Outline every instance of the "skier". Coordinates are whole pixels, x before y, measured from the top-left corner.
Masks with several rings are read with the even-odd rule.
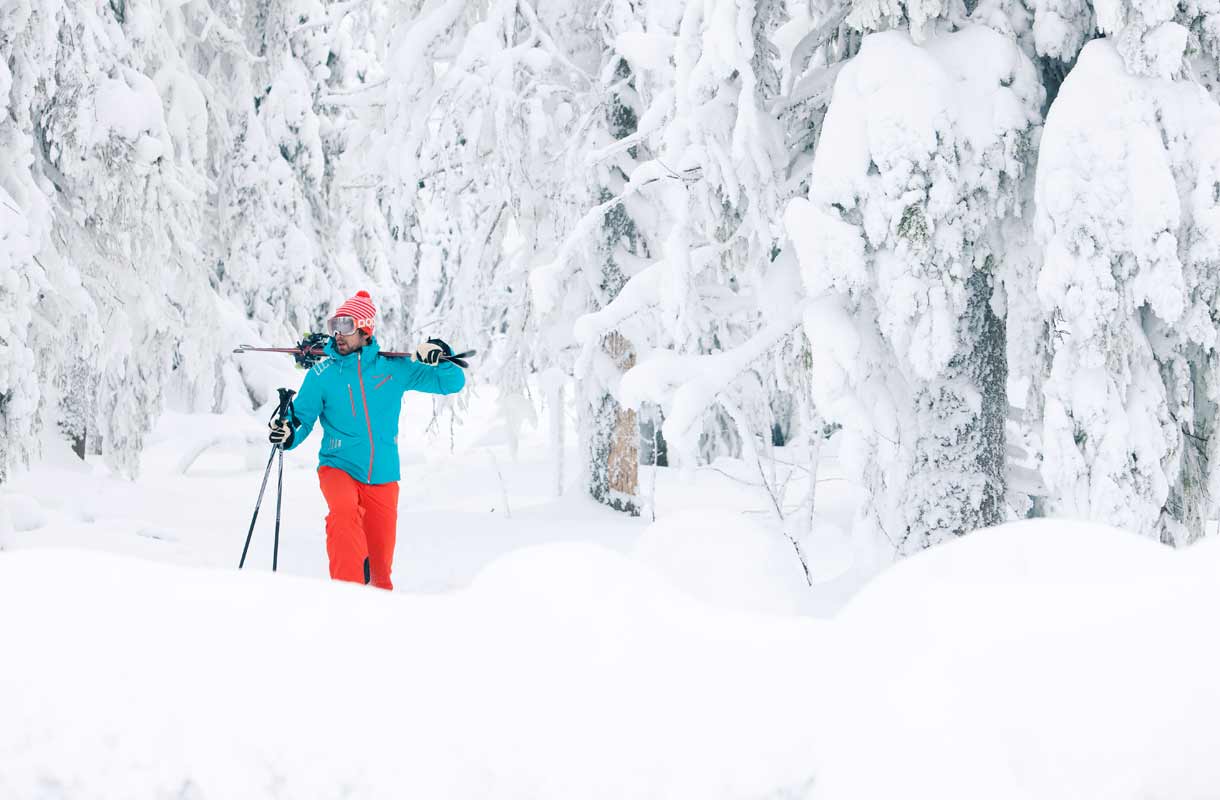
[[[392,590],[391,572],[395,544],[400,471],[397,438],[402,397],[406,390],[448,395],[457,392],[466,384],[463,369],[440,358],[453,355],[451,348],[440,339],[430,339],[416,348],[415,359],[383,357],[374,335],[377,312],[368,293],[360,290],[336,310],[326,324],[331,337],[324,349],[328,357],[311,367],[294,402],[295,418],[271,426],[270,441],[291,451],[307,438],[316,420],[321,420],[323,438],[318,471],[321,490],[327,502],[326,533],[331,578],[375,585],[380,588]]]

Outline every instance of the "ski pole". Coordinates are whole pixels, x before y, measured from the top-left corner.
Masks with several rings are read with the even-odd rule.
[[[239,569],[243,568],[244,564],[263,497],[270,471],[272,462],[279,447],[273,444],[271,453],[267,463],[262,482],[245,542],[239,564]]]
[[[277,568],[281,518],[282,493],[284,452],[282,446],[277,448],[279,451],[277,492],[276,515],[274,533],[274,538],[272,571],[275,572]]]
[[[277,483],[276,521],[275,522],[272,572],[277,570],[279,537],[282,503],[283,465],[283,444],[273,444],[270,456],[267,463],[239,565],[239,569],[243,568],[251,541],[253,532],[264,495],[272,463],[277,453],[279,454],[279,469]],[[272,422],[276,424],[281,423],[290,418],[295,418],[292,406],[292,398],[296,393],[292,390],[280,388],[279,393],[280,402],[272,416]]]

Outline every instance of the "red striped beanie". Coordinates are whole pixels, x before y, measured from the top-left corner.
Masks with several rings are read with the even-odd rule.
[[[350,316],[354,318],[356,327],[365,330],[371,337],[375,327],[376,310],[367,291],[361,290],[347,300],[332,314],[332,318],[343,316]]]

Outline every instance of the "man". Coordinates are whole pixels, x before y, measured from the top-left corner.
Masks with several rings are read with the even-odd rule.
[[[272,426],[270,441],[292,450],[307,438],[316,420],[321,421],[323,435],[318,472],[321,489],[330,509],[326,519],[327,548],[331,578],[364,583],[367,557],[370,584],[388,590],[393,588],[391,573],[395,543],[400,471],[397,438],[402,396],[408,390],[447,395],[459,391],[466,381],[461,367],[439,359],[453,353],[447,344],[435,338],[417,348],[414,359],[382,357],[375,337],[376,310],[367,291],[360,291],[336,310],[326,324],[331,338],[324,349],[328,358],[311,367],[294,402],[296,419]]]

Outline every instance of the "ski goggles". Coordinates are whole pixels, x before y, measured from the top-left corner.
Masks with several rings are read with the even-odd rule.
[[[327,330],[330,336],[343,335],[352,335],[357,329],[356,318],[349,316],[337,316],[327,320]]]

